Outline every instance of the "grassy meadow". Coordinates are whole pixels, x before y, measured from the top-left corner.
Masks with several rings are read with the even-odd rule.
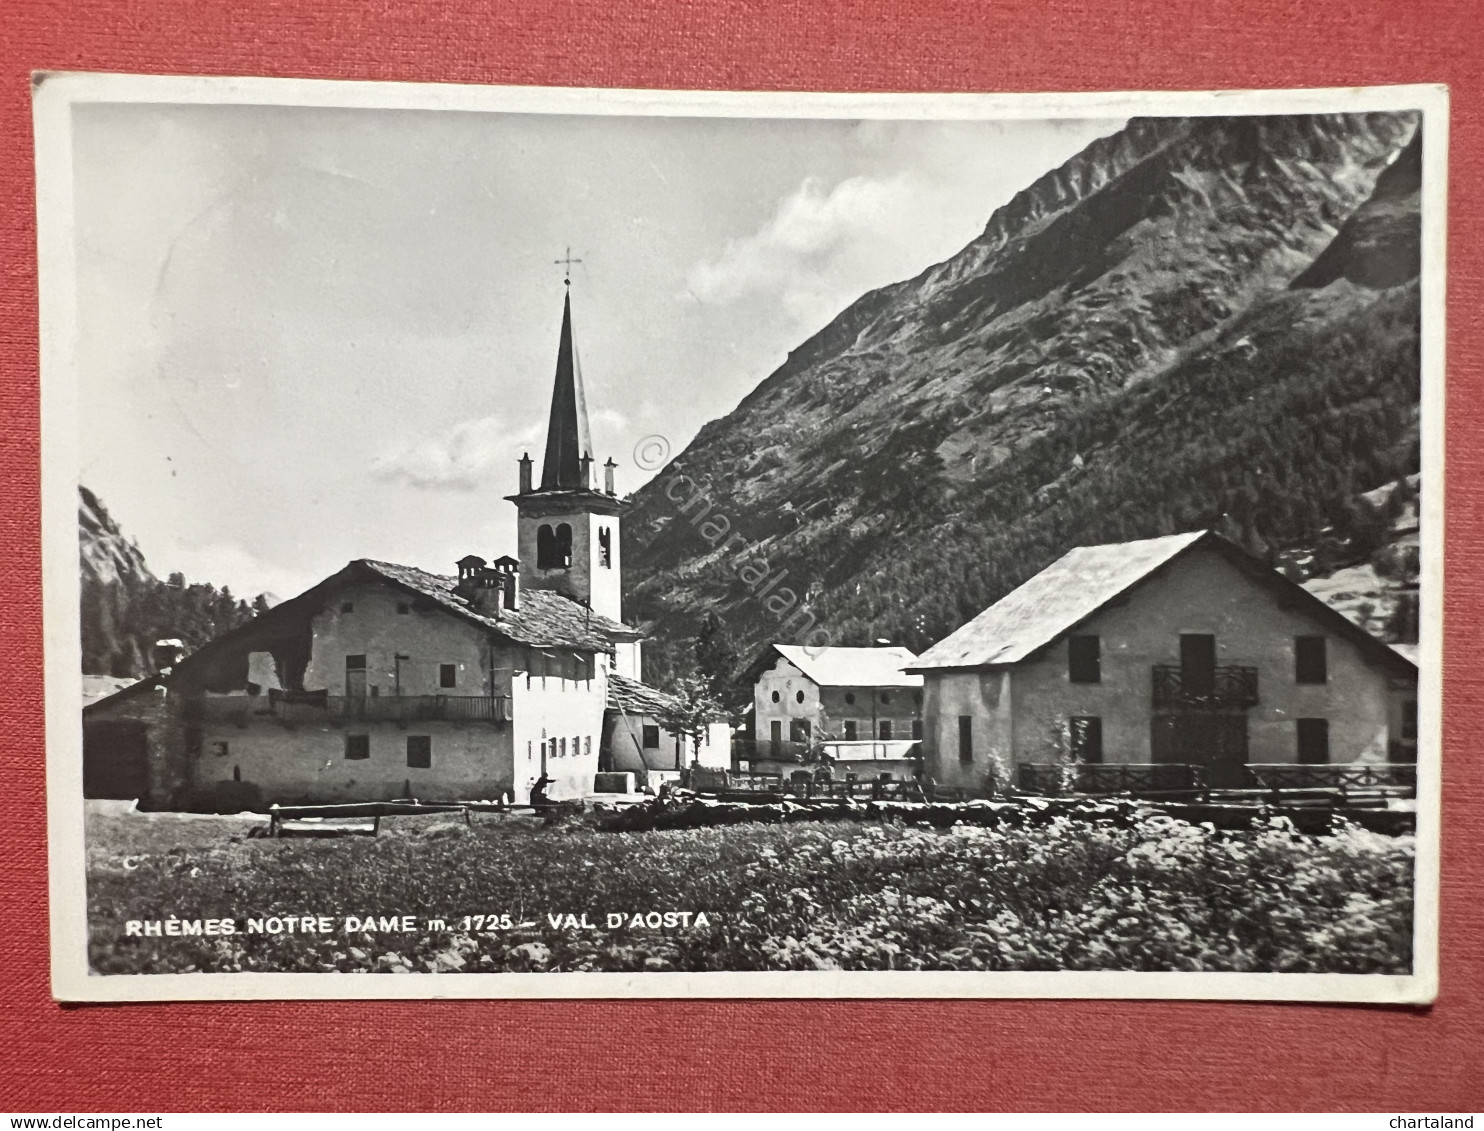
[[[1325,837],[1298,836],[1281,820],[1250,832],[1221,832],[1152,813],[1128,827],[1057,819],[1034,828],[931,828],[867,822],[781,823],[645,832],[602,832],[580,823],[550,828],[520,816],[384,819],[378,837],[266,839],[266,821],[94,811],[87,816],[90,959],[95,973],[162,973],[200,971],[429,972],[855,969],[1409,972],[1414,840],[1345,827]]]

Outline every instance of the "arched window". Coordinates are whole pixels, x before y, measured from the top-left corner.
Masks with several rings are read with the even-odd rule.
[[[542,569],[555,568],[556,563],[555,542],[555,537],[552,526],[543,523],[537,530],[537,568]]]
[[[569,524],[563,523],[556,526],[555,539],[555,559],[554,568],[568,569],[572,566],[572,529]]]

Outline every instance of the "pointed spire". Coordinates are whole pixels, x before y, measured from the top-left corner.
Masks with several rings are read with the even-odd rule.
[[[565,489],[590,489],[590,460],[591,444],[585,398],[578,357],[572,332],[570,290],[566,294],[540,490]]]

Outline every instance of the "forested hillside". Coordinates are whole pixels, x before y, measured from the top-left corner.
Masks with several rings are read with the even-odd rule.
[[[81,586],[82,671],[87,674],[134,678],[150,674],[153,670],[153,644],[160,639],[179,638],[190,652],[214,637],[239,625],[267,607],[266,597],[259,595],[251,605],[208,583],[189,584],[179,572],[162,581],[151,572],[138,548],[126,539],[99,499],[87,488],[81,486],[79,506]]]
[[[637,497],[624,548],[633,615],[654,624],[650,677],[663,680],[709,609],[721,615],[744,660],[755,644],[787,635],[737,570],[743,554],[780,568],[836,643],[864,644],[881,637],[923,649],[1074,546],[1215,526],[1275,563],[1303,560],[1308,577],[1361,561],[1386,543],[1389,518],[1365,494],[1418,471],[1419,307],[1417,256],[1420,138],[1409,113],[1293,117],[1134,121],[1033,185],[993,216],[980,239],[915,279],[865,296],[791,356],[729,415],[712,423]],[[740,540],[715,545],[665,491],[679,473],[690,477]]]

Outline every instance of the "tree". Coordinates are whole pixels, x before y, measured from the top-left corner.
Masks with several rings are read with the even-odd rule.
[[[700,749],[708,733],[709,724],[726,716],[725,709],[711,692],[706,680],[699,677],[682,677],[675,682],[663,707],[655,713],[656,721],[666,730],[689,739],[692,745],[693,761],[698,762]]]
[[[728,714],[736,714],[735,708],[738,698],[734,675],[738,659],[737,652],[728,639],[725,624],[714,610],[708,610],[703,618],[693,649],[697,673],[713,698],[726,706]]]

